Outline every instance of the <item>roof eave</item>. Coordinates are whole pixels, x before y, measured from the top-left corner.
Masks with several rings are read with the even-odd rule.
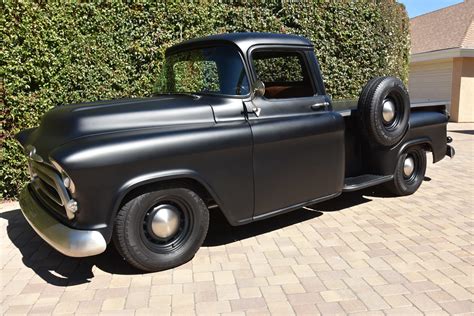
[[[458,58],[469,57],[474,57],[474,48],[456,48],[452,48],[440,50],[425,52],[410,55],[410,63],[419,62],[423,62],[439,60],[444,59]]]

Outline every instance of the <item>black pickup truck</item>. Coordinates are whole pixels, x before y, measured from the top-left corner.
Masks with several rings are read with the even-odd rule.
[[[221,211],[231,225],[240,225],[280,214],[335,197],[345,192],[383,184],[396,195],[413,194],[423,181],[427,163],[426,152],[432,152],[433,162],[455,155],[446,132],[448,115],[444,107],[411,108],[408,94],[402,82],[394,77],[379,77],[368,82],[355,102],[332,102],[326,92],[312,43],[300,36],[259,33],[235,33],[216,35],[183,42],[168,49],[154,96],[141,99],[128,99],[59,106],[45,114],[39,127],[22,131],[16,136],[28,157],[31,180],[19,197],[24,216],[42,238],[61,253],[75,258],[103,253],[112,240],[119,252],[129,263],[143,270],[152,271],[169,268],[190,260],[205,239],[209,223],[209,212]]]

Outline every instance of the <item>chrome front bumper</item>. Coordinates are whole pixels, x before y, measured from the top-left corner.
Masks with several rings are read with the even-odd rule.
[[[20,195],[20,204],[23,214],[29,223],[41,238],[58,251],[65,255],[72,257],[84,257],[96,255],[105,251],[107,244],[101,233],[97,231],[81,230],[72,229],[63,224],[49,214],[49,212],[40,205],[32,194],[28,185],[22,191]]]

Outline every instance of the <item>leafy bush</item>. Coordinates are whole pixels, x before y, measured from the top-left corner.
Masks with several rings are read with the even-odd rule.
[[[248,31],[263,31],[299,34],[310,38],[315,45],[329,93],[338,98],[356,97],[364,83],[376,75],[395,75],[406,81],[409,45],[408,34],[408,20],[404,7],[393,0],[326,0],[300,1],[295,3],[254,1],[248,2],[191,4],[187,2],[157,3],[150,1],[129,4],[114,2],[84,3],[79,2],[13,1],[8,0],[1,3],[0,29],[2,36],[0,56],[2,108],[2,157],[0,195],[13,198],[26,180],[25,159],[13,137],[20,130],[38,125],[41,117],[48,109],[63,104],[114,98],[146,96],[150,94],[161,67],[165,49],[185,39],[225,32]]]

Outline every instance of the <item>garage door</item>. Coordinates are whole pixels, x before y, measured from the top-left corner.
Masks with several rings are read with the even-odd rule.
[[[429,102],[447,102],[451,103],[452,77],[453,69],[453,63],[452,59],[434,62],[410,63],[409,84],[409,90],[412,103]]]

